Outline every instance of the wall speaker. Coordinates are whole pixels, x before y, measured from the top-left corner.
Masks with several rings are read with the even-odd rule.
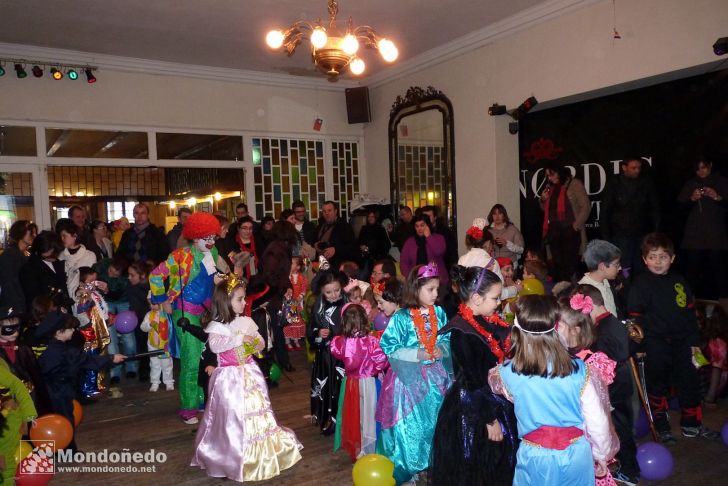
[[[348,120],[348,124],[366,123],[371,121],[371,117],[368,87],[358,87],[356,88],[346,88],[345,91]]]

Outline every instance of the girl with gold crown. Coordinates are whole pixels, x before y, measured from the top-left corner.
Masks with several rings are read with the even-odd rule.
[[[191,465],[205,469],[210,477],[225,477],[239,482],[265,480],[275,477],[283,470],[290,468],[300,460],[302,447],[291,430],[278,425],[272,410],[264,376],[252,356],[263,350],[264,342],[253,319],[243,316],[245,305],[245,286],[234,274],[230,274],[225,281],[216,286],[213,296],[212,309],[212,320],[205,328],[209,348],[217,354],[218,365],[212,373],[209,385],[209,398],[202,421],[196,435],[195,450]]]

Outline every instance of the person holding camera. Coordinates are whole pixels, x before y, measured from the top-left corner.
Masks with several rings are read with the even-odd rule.
[[[699,295],[711,298],[728,298],[728,276],[723,269],[727,268],[725,253],[728,249],[728,231],[726,227],[726,218],[725,199],[728,195],[728,179],[713,171],[713,162],[703,157],[699,159],[695,166],[696,176],[686,182],[678,196],[678,201],[689,206],[689,212],[685,225],[681,248],[686,252],[687,259],[686,278]],[[713,281],[713,292],[708,288],[702,288],[701,283]],[[705,295],[706,292],[714,295]]]

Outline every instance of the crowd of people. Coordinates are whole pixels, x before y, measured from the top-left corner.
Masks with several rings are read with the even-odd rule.
[[[669,446],[677,442],[666,411],[675,391],[681,412],[681,436],[715,440],[720,435],[702,425],[703,410],[723,395],[728,374],[726,312],[718,305],[696,305],[690,282],[674,271],[675,245],[659,229],[659,211],[651,184],[640,176],[640,159],[625,159],[621,174],[607,185],[602,216],[604,238],[587,242],[584,228],[590,208],[583,184],[562,167],[550,164],[542,196],[544,246],[531,249],[500,203],[467,228],[463,251],[437,207],[400,208],[396,225],[383,225],[380,213],[368,210],[358,236],[333,201],[324,202],[318,222],[308,221],[304,202],[297,201],[277,217],[255,221],[241,202],[233,219],[181,207],[176,225],[166,234],[149,220],[149,207],[143,202],[133,208],[133,221],[88,221],[85,209],[74,205],[53,230],[40,231],[30,221],[15,221],[0,261],[0,379],[17,407],[3,406],[6,426],[0,441],[4,479],[15,475],[14,447],[34,417],[49,413],[64,415],[73,425],[73,399],[119,398],[128,379],[149,382],[149,392],[178,392],[183,423],[198,426],[191,465],[204,469],[208,475],[242,481],[270,479],[300,461],[302,446],[293,431],[278,424],[268,396],[273,366],[293,372],[289,353],[307,349],[311,364],[310,419],[338,450],[343,448],[353,461],[376,452],[391,459],[397,484],[586,484],[639,483],[640,475],[634,431],[633,387],[643,387],[660,441]],[[724,203],[728,184],[703,160],[679,197],[692,208],[682,245],[692,262],[721,264],[727,242]],[[633,383],[629,360],[645,360],[645,383]],[[713,236],[696,239],[693,234],[709,226]]]

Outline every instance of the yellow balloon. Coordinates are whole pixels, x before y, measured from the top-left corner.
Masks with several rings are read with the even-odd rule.
[[[541,281],[535,278],[529,278],[522,281],[522,290],[519,292],[519,296],[530,295],[544,295],[545,291],[544,287]]]
[[[16,450],[15,456],[16,464],[18,464],[24,459],[32,452],[32,448],[31,444],[27,441],[20,441],[18,447]]]
[[[393,477],[394,465],[387,457],[377,454],[371,454],[360,457],[356,462],[353,468],[352,473],[353,481],[355,486],[395,486],[395,481]]]

